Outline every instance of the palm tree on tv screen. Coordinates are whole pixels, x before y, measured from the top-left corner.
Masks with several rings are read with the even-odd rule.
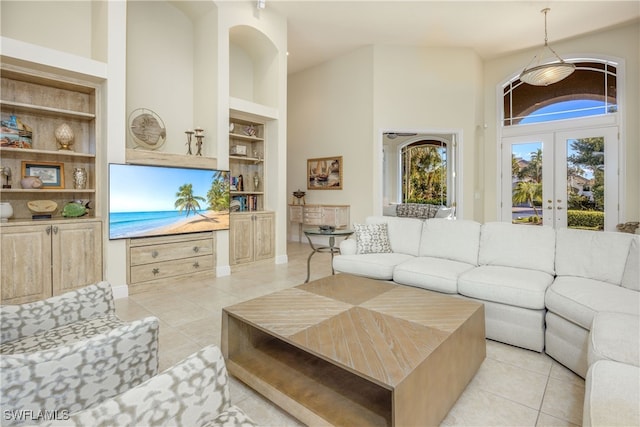
[[[188,217],[192,210],[195,215],[201,208],[199,202],[204,202],[206,198],[199,196],[193,195],[193,189],[192,184],[185,184],[180,186],[178,191],[176,194],[177,199],[176,200],[174,206],[179,209],[180,214],[184,210],[186,210],[186,216]]]

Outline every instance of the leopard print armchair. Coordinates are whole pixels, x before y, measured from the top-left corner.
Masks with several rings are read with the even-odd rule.
[[[222,353],[218,347],[210,345],[197,352],[165,371],[134,388],[89,409],[67,416],[60,416],[57,420],[46,422],[45,426],[108,426],[129,427],[178,426],[203,427],[224,426],[245,427],[256,426],[252,419],[239,408],[231,404],[229,389],[229,379]]]
[[[19,305],[0,306],[0,406],[3,426],[30,424],[42,420],[39,415],[52,412],[73,413],[90,407],[132,388],[157,374],[158,368],[158,318],[152,317],[125,323],[116,316],[111,286],[105,281],[41,301]]]

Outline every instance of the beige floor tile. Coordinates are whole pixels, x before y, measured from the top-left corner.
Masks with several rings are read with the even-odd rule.
[[[580,427],[576,424],[574,424],[564,420],[560,419],[544,413],[540,413],[535,427]]]
[[[307,259],[311,249],[306,243],[289,242],[288,247],[288,263],[277,265],[270,263],[234,268],[232,275],[199,282],[182,283],[156,290],[133,295],[116,301],[116,313],[126,321],[153,315],[160,319],[160,369],[164,370],[207,345],[213,344],[220,345],[221,321],[222,308],[259,296],[304,283],[307,272]],[[584,380],[546,355],[487,340],[487,357],[480,370],[444,420],[443,425],[478,426],[501,425],[516,426],[563,426],[580,425],[582,416],[582,404],[584,396]],[[230,378],[231,401],[247,412],[255,421],[264,426],[300,426],[301,424],[236,379]],[[311,261],[311,280],[332,274],[330,254],[315,254]]]
[[[543,398],[548,376],[539,374],[510,364],[487,358],[483,363],[476,375],[470,384],[470,387],[476,387],[533,409],[537,411],[540,407]]]
[[[577,385],[571,382],[561,380],[554,378],[550,378],[546,389],[541,411],[546,414],[562,419],[574,424],[581,425],[582,421],[584,396],[585,390],[584,386]]]
[[[538,411],[487,391],[479,388],[472,388],[468,387],[458,400],[442,423],[443,426],[534,426],[538,415]]]
[[[551,358],[545,354],[527,350],[491,340],[487,340],[487,357],[544,375],[549,375],[553,362]]]

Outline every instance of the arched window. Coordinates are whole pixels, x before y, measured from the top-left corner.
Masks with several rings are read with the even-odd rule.
[[[406,203],[413,203],[443,205],[447,205],[447,184],[448,176],[447,145],[444,141],[430,140],[421,140],[401,147],[402,177],[402,201]]]
[[[604,60],[591,60],[580,62],[574,62],[576,66],[576,71],[564,80],[549,86],[533,86],[522,82],[517,78],[508,83],[504,88],[503,105],[503,125],[508,126],[531,123],[536,123],[597,115],[602,115],[616,112],[618,108],[617,97],[617,64],[613,62]]]

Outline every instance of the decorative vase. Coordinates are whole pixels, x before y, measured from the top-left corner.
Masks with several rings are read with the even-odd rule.
[[[12,205],[8,202],[0,202],[0,222],[7,222],[9,217],[10,218],[13,214],[13,210]]]
[[[21,185],[23,189],[38,189],[42,187],[43,183],[40,177],[38,176],[24,176],[21,180]]]
[[[84,189],[86,188],[87,180],[87,173],[85,168],[75,168],[73,172],[73,176],[74,186],[75,189]]]
[[[70,147],[73,143],[74,135],[73,131],[69,125],[65,123],[63,123],[55,129],[55,137],[57,141],[60,146],[59,150],[68,150],[72,151]]]
[[[258,191],[259,190],[260,178],[258,174],[258,172],[255,172],[253,179],[254,185],[254,191]]]

